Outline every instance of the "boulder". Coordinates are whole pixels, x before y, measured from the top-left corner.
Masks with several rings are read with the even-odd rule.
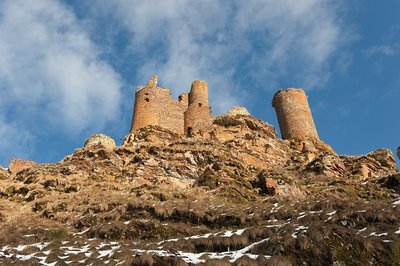
[[[104,148],[114,149],[116,146],[115,141],[110,137],[104,134],[96,134],[94,135],[93,135],[86,140],[84,144],[84,148],[100,147],[100,146]]]
[[[227,115],[230,116],[242,115],[246,115],[250,116],[250,114],[246,108],[241,106],[236,106],[232,108],[228,111]]]

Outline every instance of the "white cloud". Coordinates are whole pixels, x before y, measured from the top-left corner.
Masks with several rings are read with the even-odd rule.
[[[175,93],[187,91],[190,86],[190,82],[196,79],[204,79],[209,82],[211,101],[219,113],[230,106],[243,101],[242,81],[251,82],[247,87],[253,86],[274,89],[280,84],[279,80],[291,75],[297,86],[315,87],[329,78],[329,61],[346,40],[347,36],[337,13],[338,7],[327,1],[311,0],[303,1],[287,0],[281,1],[263,0],[231,1],[213,0],[195,1],[173,0],[165,1],[149,0],[145,1],[137,0],[103,1],[99,0],[92,8],[99,14],[116,18],[130,34],[132,54],[139,59],[146,55],[137,78],[144,82],[152,73],[160,74],[160,82],[176,89]]]
[[[34,136],[42,134],[46,135],[54,129],[66,135],[77,134],[89,129],[101,129],[109,121],[115,119],[118,114],[121,94],[119,77],[109,65],[99,59],[100,55],[98,47],[93,44],[85,30],[79,23],[74,14],[69,8],[57,1],[47,0],[2,0],[0,4],[0,112],[11,117],[7,123],[4,118],[0,122],[3,134],[14,134],[27,141],[26,134]],[[4,139],[0,143],[0,149],[4,149],[8,145]],[[18,121],[8,122],[17,119]]]
[[[373,46],[367,49],[363,50],[364,54],[369,57],[377,55],[393,56],[393,55],[397,54],[400,49],[400,44],[396,43],[398,44],[385,45],[381,45]]]

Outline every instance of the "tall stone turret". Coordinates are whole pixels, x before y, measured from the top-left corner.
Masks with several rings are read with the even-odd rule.
[[[210,130],[212,126],[212,122],[211,109],[208,104],[208,85],[205,81],[197,80],[192,83],[191,90],[189,94],[189,105],[187,109],[184,114],[184,126],[185,134],[189,136],[194,133],[202,133],[206,132]]]
[[[298,89],[290,88],[285,90],[280,90],[274,95],[272,104],[276,112],[281,133],[283,139],[319,139],[307,98],[304,90]]]

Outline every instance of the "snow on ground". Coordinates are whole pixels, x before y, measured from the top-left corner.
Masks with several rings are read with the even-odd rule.
[[[189,252],[181,250],[169,250],[163,247],[162,244],[176,242],[182,240],[191,240],[213,238],[228,238],[245,234],[252,227],[233,230],[226,230],[199,235],[194,235],[181,238],[174,238],[148,244],[149,249],[138,249],[137,242],[123,243],[116,241],[107,241],[94,238],[88,239],[83,239],[88,229],[80,232],[71,234],[72,238],[68,241],[62,241],[57,244],[49,242],[43,242],[31,244],[26,244],[22,243],[16,247],[8,246],[0,246],[0,258],[11,259],[15,261],[29,261],[41,265],[54,265],[58,262],[49,261],[49,259],[54,259],[54,255],[60,260],[67,264],[73,264],[78,262],[82,264],[89,264],[95,261],[104,264],[124,265],[124,259],[116,259],[115,256],[122,252],[127,252],[133,256],[145,253],[157,255],[163,257],[180,257],[186,262],[195,264],[204,262],[208,259],[217,259],[228,258],[231,264],[243,256],[247,256],[254,260],[263,255],[252,254],[252,248],[262,243],[269,241],[269,238],[262,239],[238,250],[230,250],[222,252]],[[294,230],[292,237],[295,238],[308,231],[308,225],[303,223],[305,216],[309,216],[316,215],[320,216],[324,213],[327,217],[326,221],[338,215],[337,210],[330,210],[326,212],[322,210],[316,211],[308,211],[298,212],[297,219],[289,219],[285,222],[279,221],[275,219],[266,221],[264,228],[283,228],[287,226],[292,226]],[[393,236],[393,231],[383,232],[379,232],[369,231],[366,226],[356,232],[364,237],[382,237],[381,241],[388,243],[394,241],[387,236]],[[275,211],[284,206],[275,203],[271,211]],[[400,197],[392,202],[392,206],[400,205]],[[394,232],[395,236],[400,235],[400,228]],[[26,239],[34,235],[25,235],[22,239]],[[360,210],[356,212],[365,212],[365,210]],[[75,241],[78,237],[82,241]]]
[[[145,253],[157,255],[161,257],[179,257],[183,259],[187,263],[191,263],[196,264],[201,263],[207,261],[201,257],[207,257],[211,259],[222,259],[228,257],[231,263],[235,262],[238,259],[245,255],[255,260],[259,257],[263,255],[252,254],[248,252],[255,246],[261,243],[265,242],[269,240],[268,238],[259,241],[251,244],[239,250],[234,251],[218,252],[210,252],[194,253],[181,251],[177,251],[173,252],[164,250],[148,250],[134,249],[132,250],[134,254],[141,254]],[[266,256],[264,257],[268,258],[271,256]]]

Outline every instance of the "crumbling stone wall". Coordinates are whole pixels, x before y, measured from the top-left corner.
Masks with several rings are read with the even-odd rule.
[[[184,113],[188,110],[189,103],[196,104],[197,108],[193,105],[187,113],[187,119],[188,125],[197,131],[198,128],[204,128],[203,124],[207,124],[211,128],[211,112],[208,103],[208,91],[207,84],[203,81],[194,81],[192,87],[190,94],[186,93],[180,95],[177,100],[173,100],[169,89],[157,87],[158,76],[153,76],[148,82],[146,86],[138,89],[135,95],[135,104],[132,118],[131,131],[150,125],[157,125],[179,134],[185,134],[185,117]],[[202,122],[202,119],[206,119],[206,123]]]
[[[189,105],[187,109],[184,114],[184,126],[185,134],[189,136],[195,133],[204,133],[210,130],[212,126],[212,122],[211,109],[208,104],[208,85],[205,81],[197,80],[192,83],[191,90],[189,94]]]
[[[167,88],[156,87],[156,84],[152,84],[151,83],[136,91],[134,109],[131,127],[131,131],[133,131],[148,125],[157,125],[177,133],[182,134],[184,133],[184,111],[187,109],[188,95],[181,95],[178,100],[173,100],[170,92]]]
[[[280,90],[274,95],[272,103],[277,115],[279,125],[283,139],[319,139],[309,105],[307,100],[307,96],[303,90],[290,88],[285,90]]]

